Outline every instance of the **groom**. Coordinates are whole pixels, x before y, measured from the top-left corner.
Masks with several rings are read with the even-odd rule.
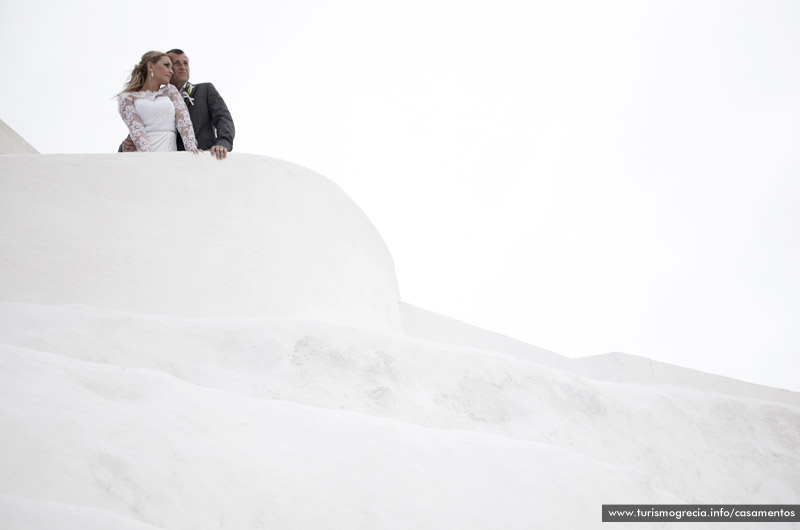
[[[221,160],[226,158],[227,152],[231,151],[235,132],[234,124],[230,113],[224,101],[212,83],[205,83],[193,84],[188,82],[190,74],[189,59],[181,49],[173,49],[167,52],[172,61],[173,73],[170,83],[176,86],[183,97],[190,115],[199,149],[210,151],[212,155]],[[128,136],[121,146],[121,151],[136,151],[135,145]],[[185,150],[182,140],[178,134],[177,141],[179,151]]]

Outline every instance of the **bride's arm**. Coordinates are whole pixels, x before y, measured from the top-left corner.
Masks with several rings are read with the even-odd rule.
[[[168,94],[174,105],[176,114],[176,127],[182,138],[185,150],[189,151],[193,149],[197,149],[197,144],[190,116],[188,110],[184,101],[177,89],[172,85],[168,85]]]
[[[133,96],[129,93],[124,94],[120,94],[118,98],[119,104],[119,112],[123,120],[129,129],[131,138],[135,144],[138,151],[150,151],[150,147],[144,125],[133,104]]]

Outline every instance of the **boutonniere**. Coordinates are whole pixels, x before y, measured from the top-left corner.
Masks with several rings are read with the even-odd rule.
[[[187,99],[192,106],[194,105],[194,100],[190,95],[194,87],[190,83],[186,83],[186,87],[182,92],[181,96],[185,99]]]

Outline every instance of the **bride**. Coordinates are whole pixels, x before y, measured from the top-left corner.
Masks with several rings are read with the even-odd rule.
[[[173,72],[171,58],[162,52],[150,51],[143,55],[140,62],[133,70],[126,86],[118,96],[119,112],[129,131],[137,151],[177,151],[176,130],[180,132],[186,151],[199,153],[190,117],[183,99],[175,86],[169,83]]]

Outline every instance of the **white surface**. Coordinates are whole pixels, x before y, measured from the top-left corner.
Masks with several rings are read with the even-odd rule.
[[[106,513],[168,529],[245,528],[495,528],[600,528],[601,503],[794,503],[800,493],[800,407],[716,392],[716,377],[708,376],[703,389],[689,390],[669,385],[613,383],[592,380],[507,355],[361,330],[283,319],[211,320],[143,316],[77,306],[48,306],[0,303],[0,416],[2,422],[0,490],[15,513],[24,512],[29,501],[56,503],[91,521]],[[83,528],[79,519],[60,528]],[[737,522],[737,528],[760,528]]]
[[[76,303],[148,313],[202,316],[279,316],[311,319],[400,331],[399,295],[391,255],[365,214],[330,180],[295,164],[253,155],[233,154],[223,164],[210,157],[184,153],[18,156],[0,157],[0,237],[0,300],[45,303]]]
[[[557,368],[564,367],[569,363],[570,359],[560,355],[484,329],[423,309],[407,303],[401,303],[400,308],[406,334],[414,337],[442,343],[510,354],[522,359]]]
[[[262,157],[235,154],[227,163],[175,153],[147,155],[10,156],[0,158],[7,171],[0,173],[0,267],[0,455],[0,526],[13,530],[118,528],[126,530],[284,529],[576,529],[599,528],[602,503],[796,503],[800,495],[800,395],[618,355],[572,360],[416,307],[397,304],[391,258],[366,217],[330,181],[294,165]],[[275,297],[255,305],[234,288],[223,298],[219,283],[230,287],[230,267],[176,267],[199,257],[197,246],[200,242],[212,257],[268,254],[270,259],[236,280],[268,287]],[[298,270],[319,288],[317,298],[296,297]],[[373,308],[376,301],[401,315],[410,332]],[[202,284],[195,298],[186,299],[186,281]],[[147,313],[147,302],[181,316]],[[161,272],[171,281],[150,285]],[[736,529],[762,528],[737,522]]]
[[[32,146],[13,130],[4,122],[0,119],[0,155],[17,154],[36,154],[38,153]]]

